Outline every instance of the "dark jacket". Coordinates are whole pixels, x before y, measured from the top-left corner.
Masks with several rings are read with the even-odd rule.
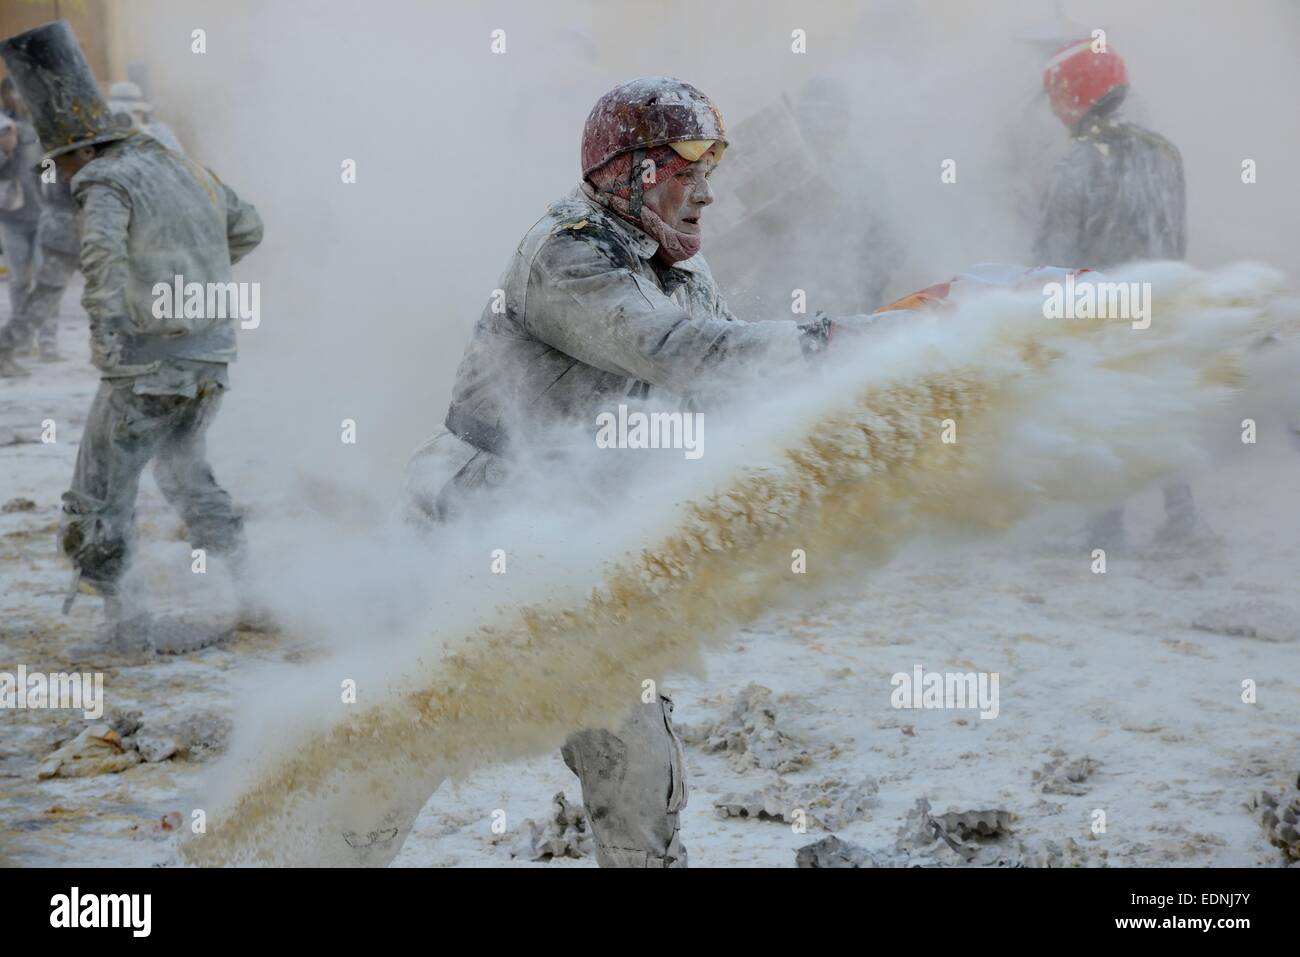
[[[1056,168],[1044,203],[1042,223],[1035,245],[1035,258],[1038,263],[1105,270],[1121,263],[1138,260],[1182,260],[1186,251],[1186,200],[1182,161],[1177,147],[1159,135],[1115,116],[1087,124]]]

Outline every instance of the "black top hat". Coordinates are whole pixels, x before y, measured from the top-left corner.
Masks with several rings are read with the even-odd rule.
[[[65,21],[55,21],[0,41],[0,56],[24,101],[45,152],[45,158],[51,158],[82,147],[123,139],[130,133],[116,123],[101,94],[98,85],[69,24]]]

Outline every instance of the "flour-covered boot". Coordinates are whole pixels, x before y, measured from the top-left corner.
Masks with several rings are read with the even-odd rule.
[[[30,377],[31,373],[23,366],[14,360],[12,351],[0,352],[0,378],[25,378]]]
[[[1197,511],[1190,486],[1186,483],[1177,483],[1164,488],[1165,519],[1157,530],[1152,543],[1151,552],[1159,554],[1190,554],[1219,547],[1223,540],[1200,517]]]
[[[281,631],[281,626],[271,609],[259,596],[256,578],[251,568],[251,562],[247,546],[242,545],[222,557],[231,575],[235,587],[238,603],[235,618],[235,628],[246,631],[266,633]]]

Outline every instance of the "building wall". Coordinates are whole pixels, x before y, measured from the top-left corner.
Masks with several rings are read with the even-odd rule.
[[[105,88],[110,80],[122,78],[112,70],[121,65],[114,63],[110,54],[110,26],[119,5],[108,0],[4,0],[0,5],[0,38],[6,38],[54,20],[63,19],[69,21],[95,74]],[[0,76],[4,67],[0,64]]]

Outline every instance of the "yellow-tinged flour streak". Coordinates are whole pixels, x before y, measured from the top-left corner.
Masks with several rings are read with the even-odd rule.
[[[874,364],[864,358],[856,389],[825,394],[776,430],[764,465],[737,464],[728,478],[680,506],[676,526],[662,538],[609,565],[602,585],[580,604],[522,607],[503,625],[482,628],[448,646],[439,660],[406,662],[408,689],[306,737],[271,761],[253,762],[248,785],[182,848],[193,863],[383,864],[397,852],[421,806],[443,778],[479,764],[544,753],[576,728],[615,725],[642,690],[642,681],[693,666],[706,643],[807,591],[812,582],[839,580],[886,559],[918,534],[1002,530],[1047,505],[1123,493],[1186,465],[1197,444],[1197,429],[1241,380],[1278,279],[1255,266],[1204,274],[1179,265],[1160,273],[1160,321],[1138,334],[1115,322],[1044,320],[1035,294],[999,294],[961,308],[938,337],[933,325],[881,334]],[[807,575],[791,574],[793,549],[809,555]],[[941,440],[945,420],[958,429],[955,443]]]

